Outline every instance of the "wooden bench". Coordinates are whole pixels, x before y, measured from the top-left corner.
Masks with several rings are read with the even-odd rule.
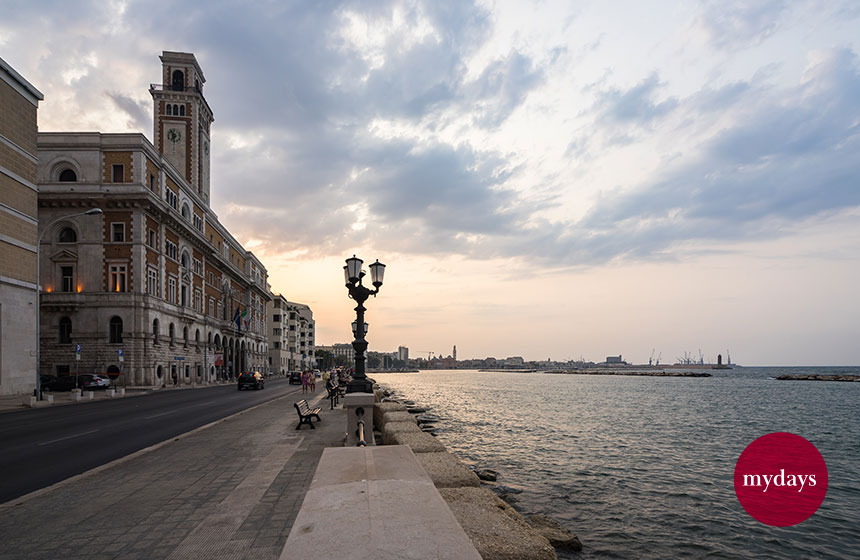
[[[316,429],[311,419],[315,417],[317,421],[321,421],[319,414],[321,408],[310,409],[307,400],[303,399],[294,404],[300,420],[295,430],[299,430],[303,424],[308,424],[312,429]]]

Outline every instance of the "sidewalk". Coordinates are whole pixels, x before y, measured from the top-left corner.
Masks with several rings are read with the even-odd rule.
[[[0,505],[0,539],[3,559],[197,559],[278,559],[325,447],[343,446],[346,426],[345,412],[341,407],[331,411],[322,391],[308,402],[320,401],[322,420],[312,429],[294,430],[298,420],[293,404],[304,395],[296,393],[256,407],[17,500]]]

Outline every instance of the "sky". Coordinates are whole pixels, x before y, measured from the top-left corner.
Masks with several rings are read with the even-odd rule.
[[[689,353],[715,362],[718,352],[743,365],[860,365],[860,5],[853,1],[471,2],[467,0],[319,2],[262,1],[0,0],[0,56],[44,94],[38,116],[41,131],[141,132],[152,140],[152,104],[148,84],[160,81],[160,53],[165,50],[195,53],[206,78],[204,94],[216,117],[212,129],[212,208],[237,239],[267,265],[272,291],[313,307],[318,345],[349,341],[354,306],[343,285],[343,260],[352,255],[388,265],[381,292],[366,303],[370,350],[391,351],[406,345],[412,357],[457,352],[459,358],[523,356],[526,360],[601,360],[613,354],[639,364],[661,355],[663,364]]]

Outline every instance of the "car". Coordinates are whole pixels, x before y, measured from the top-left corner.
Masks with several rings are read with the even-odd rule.
[[[257,372],[244,372],[239,375],[238,382],[238,390],[245,388],[253,387],[255,389],[263,389],[264,387],[265,380],[261,373]]]
[[[43,391],[70,391],[76,388],[83,390],[90,390],[107,389],[111,383],[93,374],[81,374],[79,375],[64,375],[59,377],[55,380],[45,384],[41,387]]]
[[[297,371],[293,371],[289,373],[289,384],[301,384],[301,373]]]

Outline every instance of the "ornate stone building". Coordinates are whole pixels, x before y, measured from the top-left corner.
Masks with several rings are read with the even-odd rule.
[[[42,94],[0,58],[0,395],[29,393],[36,386],[36,310],[38,306],[36,261],[37,257],[37,188],[36,181],[37,151],[36,146],[38,101],[44,98]]]
[[[229,233],[209,206],[210,126],[215,118],[203,95],[204,76],[193,54],[166,52],[162,53],[162,83],[149,87],[154,103],[154,146],[141,134],[63,133],[39,133],[38,142],[39,221],[43,226],[61,218],[44,233],[41,248],[41,276],[44,289],[41,312],[41,372],[57,374],[80,372],[106,373],[118,379],[118,385],[148,385],[205,383],[234,376],[241,370],[265,370],[268,356],[266,305],[271,299],[265,266]],[[63,220],[64,215],[79,214],[91,208],[102,208],[103,215],[80,215]]]

